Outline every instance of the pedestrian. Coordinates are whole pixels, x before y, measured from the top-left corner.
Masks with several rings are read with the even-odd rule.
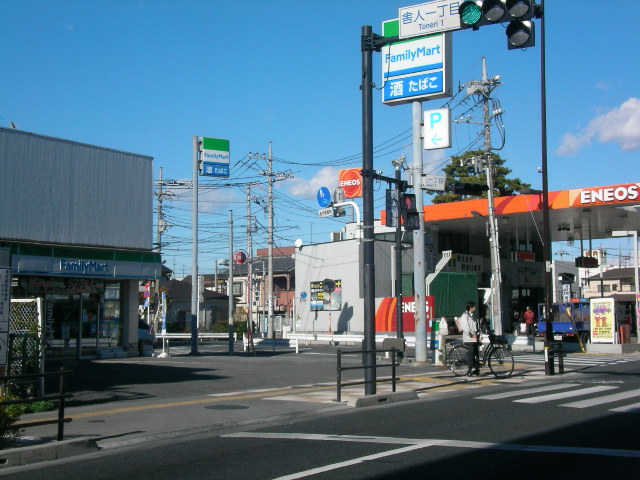
[[[478,357],[479,351],[479,328],[478,323],[474,315],[476,308],[476,304],[472,301],[467,302],[467,303],[465,312],[461,315],[459,322],[463,333],[463,343],[467,346],[468,354],[467,363],[468,367],[467,376],[479,375],[479,361]]]
[[[534,336],[534,325],[536,316],[529,306],[527,306],[525,311],[523,315],[526,326],[526,332],[527,336]]]

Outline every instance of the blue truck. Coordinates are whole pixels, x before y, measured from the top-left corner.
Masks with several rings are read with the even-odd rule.
[[[555,340],[572,341],[577,341],[579,338],[583,345],[589,342],[591,329],[590,318],[590,305],[589,301],[573,301],[566,303],[555,303],[551,305],[552,315],[552,331]],[[546,332],[546,323],[542,321],[545,304],[538,304],[538,335],[544,336]]]

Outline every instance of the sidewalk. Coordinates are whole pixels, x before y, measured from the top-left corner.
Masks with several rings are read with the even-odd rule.
[[[116,448],[160,439],[173,438],[199,433],[217,432],[254,425],[265,426],[269,423],[350,409],[365,397],[363,384],[342,389],[340,403],[336,402],[337,393],[336,348],[327,346],[303,347],[298,355],[292,350],[259,350],[255,356],[240,352],[229,355],[225,341],[199,346],[199,355],[189,355],[189,346],[172,347],[172,356],[167,358],[150,357],[68,362],[63,365],[73,371],[68,380],[68,391],[74,395],[67,403],[65,415],[73,420],[64,427],[64,441],[77,442],[89,450]],[[429,364],[419,366],[406,361],[395,371],[402,379],[393,395],[390,383],[378,384],[376,390],[379,395],[366,397],[376,404],[417,398],[421,393],[464,382],[467,378],[455,377],[446,369]],[[22,446],[15,450],[42,448],[55,449],[57,428],[55,424],[21,429]],[[56,411],[25,415],[20,419],[25,422],[55,418]],[[378,359],[377,379],[391,377],[391,368],[380,367],[389,360]],[[342,381],[362,380],[363,370],[355,370]],[[46,371],[54,371],[60,367],[60,362],[49,362]],[[494,381],[493,375],[488,374],[475,380],[481,382]],[[360,364],[361,357],[353,354],[348,361],[355,365]]]

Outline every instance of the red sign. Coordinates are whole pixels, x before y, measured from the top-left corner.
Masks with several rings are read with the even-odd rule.
[[[389,332],[396,331],[396,297],[385,297],[382,300],[376,312],[375,321],[375,328],[376,332]],[[415,304],[414,297],[402,296],[402,318],[403,332],[415,332]],[[433,319],[434,301],[434,296],[426,296],[426,331],[430,331],[429,322]]]
[[[355,168],[351,168],[353,169],[339,170],[339,186],[342,187],[345,193],[345,198],[362,197],[362,184],[361,169]]]
[[[247,254],[243,251],[241,250],[237,250],[234,254],[234,258],[235,262],[241,264],[245,262],[247,258]]]

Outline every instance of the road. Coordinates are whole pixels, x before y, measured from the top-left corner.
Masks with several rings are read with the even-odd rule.
[[[419,400],[364,408],[328,410],[310,417],[244,425],[238,424],[213,432],[171,436],[144,443],[128,444],[73,458],[1,470],[0,475],[10,474],[12,479],[154,479],[347,479],[489,478],[553,478],[575,476],[582,478],[637,478],[640,455],[640,435],[635,431],[640,423],[640,357],[574,356],[567,357],[568,374],[550,377],[531,375],[497,382],[487,377],[444,386],[430,383],[419,391]],[[538,363],[541,355],[516,355],[519,364]],[[243,401],[237,399],[219,406],[242,409]],[[300,398],[315,392],[300,392]],[[280,401],[266,398],[259,401]]]

